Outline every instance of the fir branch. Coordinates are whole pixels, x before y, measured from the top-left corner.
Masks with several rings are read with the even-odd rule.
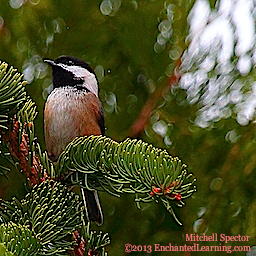
[[[2,201],[0,205],[0,213],[2,222],[7,223],[11,221],[17,224],[24,225],[32,232],[33,236],[37,238],[40,244],[41,249],[38,255],[67,255],[67,251],[72,251],[75,243],[72,239],[72,233],[81,227],[82,223],[82,209],[83,211],[82,203],[79,199],[79,196],[69,191],[65,186],[51,180],[42,182],[40,185],[35,185],[30,193],[26,195],[26,197],[20,201],[15,198],[10,202]]]
[[[5,250],[4,254],[2,251],[1,255],[8,255],[31,256],[35,256],[39,255],[40,250],[41,246],[38,240],[33,234],[33,232],[26,227],[19,224],[18,225],[12,222],[8,222],[7,224],[1,224],[0,227],[0,252],[1,250],[1,244],[2,246],[2,250]]]
[[[162,150],[140,140],[135,140],[127,139],[123,142],[119,143],[114,141],[107,137],[91,135],[77,138],[68,145],[59,158],[56,168],[57,177],[69,177],[73,184],[78,184],[90,190],[99,189],[103,188],[108,192],[117,196],[123,193],[132,193],[136,195],[135,200],[139,208],[139,202],[162,202],[165,207],[173,216],[177,222],[181,225],[174,212],[172,207],[174,204],[181,207],[185,204],[182,200],[189,197],[194,193],[197,187],[193,186],[195,180],[191,174],[187,174],[186,167],[177,157],[174,158],[168,154],[166,150]]]
[[[25,89],[26,81],[22,81],[23,75],[15,71],[18,71],[11,66],[8,68],[8,64],[0,61],[0,128],[4,129],[8,129],[7,121],[9,120],[9,117],[13,116],[18,110],[22,104],[26,101],[27,97]]]
[[[0,157],[8,160],[11,164],[15,166],[17,161],[12,157],[9,151],[7,143],[3,141],[3,135],[7,133],[10,126],[10,120],[13,115],[17,113],[19,109],[26,100],[27,96],[25,90],[26,81],[22,81],[23,75],[17,72],[17,70],[10,66],[6,63],[0,61]],[[0,174],[5,175],[11,170],[7,167],[0,165]]]
[[[83,256],[81,255],[96,256],[106,256],[108,255],[106,251],[105,250],[105,245],[106,247],[110,243],[110,239],[108,233],[104,233],[101,231],[97,232],[95,231],[91,231],[90,226],[90,222],[86,225],[83,220],[83,227],[81,231],[81,237],[79,233],[75,231],[73,235],[73,239],[77,242],[78,246],[75,247],[75,249],[76,255]]]
[[[16,256],[11,252],[9,252],[4,244],[5,243],[0,243],[0,255],[7,256]]]
[[[0,157],[7,160],[16,168],[21,170],[27,178],[31,186],[39,183],[40,179],[48,176],[46,172],[53,173],[53,168],[49,161],[45,156],[45,154],[36,154],[37,151],[41,153],[39,144],[36,142],[34,132],[34,120],[37,114],[35,103],[30,99],[25,90],[26,81],[22,81],[23,75],[11,66],[5,63],[0,61],[0,131]],[[0,166],[0,174],[1,174],[6,176],[10,169],[4,166]],[[45,161],[41,165],[40,157]]]
[[[36,150],[37,144],[34,140],[34,127],[33,122],[21,122],[20,119],[19,113],[13,119],[12,131],[8,132],[2,132],[1,139],[2,137],[2,146],[1,157],[7,159],[11,163],[18,169],[19,169],[24,173],[28,180],[31,186],[38,184],[43,169],[39,158],[36,154]]]

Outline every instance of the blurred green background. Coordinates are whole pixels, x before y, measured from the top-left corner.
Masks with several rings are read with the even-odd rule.
[[[41,61],[45,57],[54,59],[63,54],[78,57],[86,61],[94,68],[100,82],[100,98],[103,103],[108,136],[119,141],[123,140],[127,137],[141,138],[157,147],[166,148],[171,155],[179,157],[197,179],[197,192],[187,200],[184,208],[175,210],[183,225],[179,227],[162,205],[153,204],[142,204],[142,210],[137,209],[132,196],[124,195],[119,199],[104,193],[100,194],[105,219],[102,229],[110,234],[112,244],[106,248],[111,256],[126,255],[125,248],[126,243],[137,245],[152,245],[156,244],[167,245],[194,245],[186,241],[186,234],[196,233],[209,235],[213,233],[231,235],[245,235],[250,236],[249,242],[233,242],[226,245],[241,246],[256,244],[256,202],[255,198],[256,186],[256,154],[255,125],[252,121],[246,125],[239,124],[236,120],[236,115],[231,113],[228,117],[214,120],[202,128],[194,122],[202,105],[187,102],[186,90],[180,89],[178,81],[182,75],[178,70],[180,64],[188,60],[182,55],[189,45],[189,14],[195,0],[164,1],[134,0],[79,0],[75,1],[63,0],[0,0],[0,59],[14,66],[23,73],[28,82],[27,90],[38,107],[38,116],[36,120],[36,134],[44,150],[43,109],[46,98],[51,87],[51,69]],[[22,175],[14,171],[9,174],[9,180],[0,176],[0,197],[8,199],[14,196],[21,198],[24,194]],[[226,255],[226,252],[154,252],[150,254],[143,252],[131,252],[130,255]],[[250,83],[255,80],[253,64],[249,73],[241,75],[236,69],[231,75],[234,81],[241,79],[247,86],[243,93],[250,91]],[[202,1],[208,4],[213,11],[218,9],[218,1]],[[197,242],[201,245],[220,245],[220,242]],[[233,53],[231,62],[237,63],[239,57]],[[243,251],[231,255],[247,255]],[[190,65],[198,68],[196,62]],[[191,71],[190,66],[183,73]],[[210,71],[215,73],[215,65]]]

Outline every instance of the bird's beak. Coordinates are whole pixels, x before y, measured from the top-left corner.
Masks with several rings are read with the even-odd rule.
[[[56,64],[53,60],[49,59],[44,59],[43,61],[51,66],[56,66]]]

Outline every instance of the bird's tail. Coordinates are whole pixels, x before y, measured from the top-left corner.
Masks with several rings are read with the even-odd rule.
[[[87,190],[83,188],[81,188],[81,192],[83,199],[85,207],[86,214],[87,220],[91,222],[95,222],[99,225],[102,225],[103,223],[103,216],[99,199],[98,194],[98,193],[96,190],[92,191]]]

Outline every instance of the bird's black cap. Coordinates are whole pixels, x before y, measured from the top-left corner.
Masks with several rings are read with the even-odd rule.
[[[64,55],[62,55],[55,60],[47,59],[49,58],[44,58],[44,62],[48,64],[53,67],[56,66],[58,65],[56,64],[64,64],[68,66],[78,66],[87,69],[87,70],[95,75],[95,73],[94,71],[87,63],[80,59],[75,57]]]

